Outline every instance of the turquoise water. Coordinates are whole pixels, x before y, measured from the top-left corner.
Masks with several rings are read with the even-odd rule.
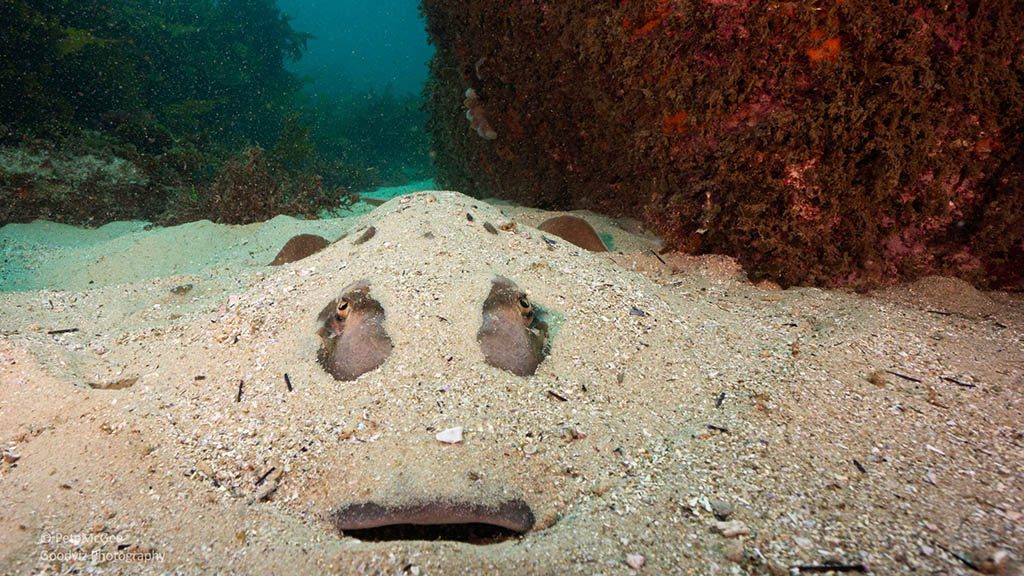
[[[372,193],[379,188],[411,187],[434,176],[421,97],[432,53],[416,0],[379,3],[345,0],[138,0],[103,3],[59,1],[43,3],[15,0],[0,7],[0,204],[0,226],[41,219],[96,228],[113,221],[135,220],[179,224],[200,220],[237,224],[261,222],[280,214],[310,218],[343,203],[343,193]]]
[[[293,26],[313,34],[305,56],[291,66],[294,71],[314,77],[313,91],[324,92],[353,89],[383,89],[389,86],[399,94],[411,93],[418,94],[427,78],[427,62],[434,52],[428,44],[424,24],[419,14],[417,0],[389,0],[385,2],[370,2],[363,0],[281,0],[278,5],[293,18]]]

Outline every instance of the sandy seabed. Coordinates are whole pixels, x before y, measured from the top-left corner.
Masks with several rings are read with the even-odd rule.
[[[43,222],[0,228],[4,287],[0,299],[0,573],[595,574],[788,574],[836,568],[880,574],[1019,574],[1024,528],[1024,300],[1019,294],[983,293],[956,279],[933,278],[869,294],[753,285],[727,257],[655,256],[656,241],[630,224],[584,213],[615,249],[607,254],[587,252],[533,229],[550,214],[447,192],[417,192],[348,218],[307,222],[281,217],[262,224],[232,227],[200,222],[166,229],[125,222],[87,231]],[[488,505],[512,499],[526,501],[537,520],[531,532],[464,542],[358,538],[335,529],[331,512],[361,501],[396,507],[429,500]],[[335,381],[317,362],[316,316],[347,284],[367,279],[395,348],[383,366],[350,382]],[[495,274],[515,280],[550,322],[550,353],[532,377],[519,377],[486,364],[476,338],[483,301]],[[315,256],[280,267],[265,266],[290,236],[312,232],[337,241]],[[437,432],[463,426],[462,443],[440,443]]]

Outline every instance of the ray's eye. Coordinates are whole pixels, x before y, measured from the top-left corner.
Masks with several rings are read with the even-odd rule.
[[[335,316],[336,320],[343,320],[347,317],[349,310],[349,303],[346,299],[342,299],[338,304],[336,309]]]
[[[521,296],[518,300],[518,303],[521,314],[525,317],[530,317],[533,313],[531,304],[525,296]]]

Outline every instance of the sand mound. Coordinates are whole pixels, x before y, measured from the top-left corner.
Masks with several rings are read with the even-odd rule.
[[[565,242],[547,242],[511,211],[447,191],[399,197],[352,222],[280,222],[218,231],[222,251],[190,248],[159,262],[209,225],[134,232],[67,252],[64,278],[53,267],[49,280],[80,291],[5,293],[0,330],[0,439],[13,455],[0,470],[0,522],[0,566],[11,573],[99,566],[112,573],[200,572],[565,573],[623,572],[627,555],[641,554],[650,573],[784,572],[784,567],[836,561],[888,573],[961,570],[962,563],[949,553],[982,555],[989,547],[1017,550],[1021,544],[1021,385],[1024,368],[1018,300],[1002,296],[991,300],[1000,320],[929,314],[927,302],[815,290],[766,290],[748,285],[734,267],[714,259],[662,267],[646,239],[615,231],[640,249],[632,271],[620,255],[590,253]],[[431,502],[492,507],[523,501],[536,517],[535,529],[521,537],[491,539],[489,544],[404,540],[369,543],[337,531],[330,518],[339,508],[366,502],[393,508]],[[363,278],[382,307],[394,349],[383,365],[351,382],[336,382],[317,362],[316,316],[344,286]],[[475,337],[493,276],[512,278],[551,324],[550,353],[533,376],[523,378],[487,365]],[[302,231],[341,239],[309,258],[279,267],[263,267],[290,236]],[[458,426],[465,432],[461,443],[438,443],[436,434]],[[150,265],[119,272],[99,257]],[[92,274],[92,286],[70,275]]]

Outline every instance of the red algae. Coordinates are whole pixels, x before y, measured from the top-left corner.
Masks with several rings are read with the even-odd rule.
[[[666,134],[683,134],[686,130],[686,121],[689,115],[684,111],[678,111],[666,117],[663,122],[663,132]]]
[[[816,47],[807,49],[805,53],[811,61],[832,60],[838,56],[841,50],[841,40],[837,37],[833,37],[826,40]]]

